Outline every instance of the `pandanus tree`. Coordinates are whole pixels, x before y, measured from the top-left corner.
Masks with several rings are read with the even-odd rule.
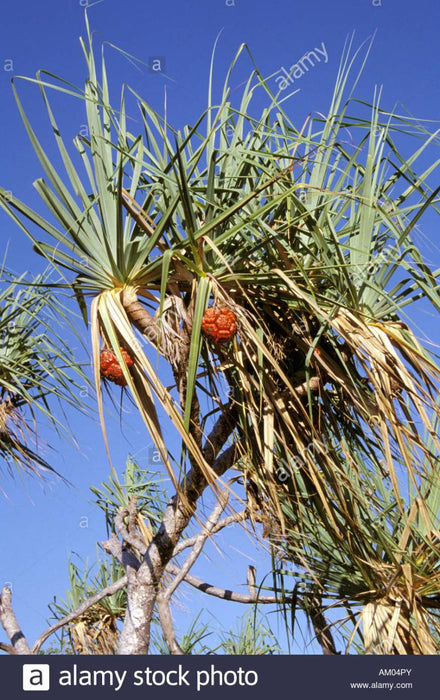
[[[276,593],[281,604],[301,598],[327,651],[337,651],[323,614],[325,606],[345,611],[338,618],[347,647],[357,641],[365,651],[392,653],[432,653],[440,597],[438,521],[439,489],[438,391],[439,369],[436,360],[411,327],[408,305],[424,298],[439,312],[438,275],[424,260],[413,236],[425,211],[438,212],[438,193],[429,183],[437,161],[417,172],[417,162],[439,138],[413,120],[381,110],[378,93],[370,106],[354,101],[354,66],[362,52],[345,48],[328,114],[309,117],[297,128],[256,68],[252,72],[237,105],[231,98],[230,80],[235,63],[247,49],[241,47],[230,68],[218,102],[214,102],[211,64],[208,107],[191,128],[175,129],[135,92],[124,88],[118,108],[111,106],[104,58],[98,75],[90,34],[83,48],[90,74],[83,91],[41,72],[33,82],[41,91],[65,173],[58,173],[33,130],[13,83],[20,113],[46,176],[33,184],[52,215],[48,220],[17,199],[3,194],[3,206],[33,241],[35,249],[66,276],[90,329],[98,404],[105,433],[101,387],[106,377],[120,384],[135,403],[176,489],[160,524],[148,538],[142,531],[141,520],[126,512],[106,549],[126,568],[126,611],[118,645],[119,653],[146,653],[153,611],[158,603],[164,618],[170,613],[160,595],[162,577],[174,573],[170,561],[208,486],[225,507],[224,485],[246,504],[246,515],[271,546],[279,583]],[[89,134],[74,138],[75,156],[68,151],[50,104],[51,89],[84,99]],[[143,132],[130,133],[126,112],[127,95],[137,101]],[[404,159],[394,142],[408,133],[420,138],[412,155]],[[180,457],[172,455],[166,420],[181,440]],[[293,597],[288,575],[306,580],[305,590]],[[173,634],[166,641],[173,652],[180,653]],[[47,233],[43,240],[35,234],[35,225]]]
[[[46,273],[30,279],[25,275],[15,276],[3,267],[0,271],[0,456],[11,474],[24,471],[39,475],[52,468],[49,462],[48,446],[39,441],[37,427],[40,420],[51,424],[65,439],[69,435],[63,420],[58,419],[54,404],[78,406],[78,396],[89,382],[79,361],[75,359],[68,342],[62,337],[62,331],[73,334],[74,330],[61,293],[54,297],[50,276]],[[65,322],[61,331],[61,321]],[[81,345],[78,339],[78,350]]]

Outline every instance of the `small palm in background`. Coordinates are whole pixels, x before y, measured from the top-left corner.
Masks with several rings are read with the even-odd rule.
[[[228,634],[223,633],[221,646],[222,652],[228,655],[270,655],[282,653],[282,649],[277,639],[273,633],[267,621],[258,609],[247,611],[239,620],[236,625],[236,629],[230,629]]]
[[[53,296],[48,275],[41,275],[30,280],[23,275],[18,277],[2,269],[0,273],[0,455],[12,474],[16,470],[39,474],[52,468],[44,455],[48,450],[37,438],[37,422],[43,417],[67,438],[68,432],[62,420],[57,419],[54,409],[56,402],[84,408],[78,398],[79,394],[90,383],[63,336],[63,332],[72,332],[73,328],[61,295]],[[64,330],[59,326],[65,320]]]

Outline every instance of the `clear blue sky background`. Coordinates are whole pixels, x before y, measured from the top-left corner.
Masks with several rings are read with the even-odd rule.
[[[169,116],[176,127],[193,122],[206,105],[209,62],[215,39],[222,29],[216,57],[216,81],[218,85],[241,42],[247,42],[263,75],[269,76],[283,66],[287,69],[309,50],[325,45],[329,60],[318,64],[294,85],[301,90],[288,102],[287,113],[300,126],[310,111],[327,111],[344,41],[355,30],[357,45],[376,32],[373,49],[358,89],[360,99],[371,100],[375,85],[383,85],[383,107],[399,111],[404,108],[421,118],[438,119],[440,115],[440,44],[438,37],[440,6],[437,0],[375,0],[311,0],[307,3],[294,0],[170,0],[161,3],[148,0],[104,0],[91,8],[88,14],[98,42],[104,39],[131,53],[146,64],[137,67],[109,48],[107,52],[113,95],[116,101],[122,81],[129,84],[160,111],[166,87]],[[108,466],[97,421],[71,416],[72,423],[81,449],[53,439],[57,452],[51,456],[56,468],[74,484],[70,488],[53,479],[44,484],[29,478],[14,483],[5,474],[0,477],[8,498],[0,496],[2,547],[0,558],[0,582],[12,584],[16,611],[30,642],[46,627],[47,605],[55,594],[63,596],[67,585],[67,562],[70,551],[94,559],[95,543],[105,537],[104,522],[97,508],[92,505],[88,488],[108,476]],[[38,3],[25,0],[19,3],[3,3],[0,31],[0,184],[44,214],[44,209],[31,185],[42,172],[22,126],[10,87],[11,74],[33,76],[41,67],[82,86],[86,71],[78,39],[84,32],[84,0],[46,0]],[[223,559],[210,548],[211,560],[200,563],[197,570],[211,582],[243,591],[247,563],[257,563],[260,576],[266,573],[270,562],[243,537],[226,539]],[[22,234],[3,213],[0,217],[0,254],[8,244],[8,266],[16,272],[40,270],[42,265]],[[120,433],[117,416],[112,416],[113,457],[120,472],[128,452],[137,455],[142,465],[146,463],[150,442],[129,414]],[[195,612],[204,605],[228,626],[242,610],[225,603],[202,599],[187,593],[176,616],[183,629],[190,620],[183,607]],[[66,140],[75,136],[85,120],[81,103],[57,97],[58,120]],[[35,128],[42,135],[50,133],[36,88],[22,85],[21,92]],[[423,230],[433,244],[426,248],[429,259],[440,266],[436,237],[425,224]],[[165,60],[166,75],[149,72],[147,66],[155,56]],[[245,61],[236,78],[238,84],[251,68]],[[430,319],[421,313],[416,322],[428,330]],[[300,639],[295,651],[317,651],[315,646],[305,648]],[[88,517],[88,528],[79,526]],[[47,430],[44,435],[50,441],[53,436]]]

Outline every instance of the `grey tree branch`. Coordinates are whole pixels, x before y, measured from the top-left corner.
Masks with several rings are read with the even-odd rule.
[[[322,649],[324,655],[334,655],[338,654],[332,634],[328,623],[323,613],[321,598],[314,596],[309,602],[307,607],[312,610],[309,611],[310,617],[316,636],[316,638]]]
[[[110,554],[118,561],[123,565],[122,561],[123,555],[123,547],[122,542],[118,539],[117,535],[113,533],[110,539],[101,543],[104,550],[105,551]]]
[[[247,604],[258,603],[267,604],[292,602],[295,597],[263,596],[253,592],[248,595],[238,593],[209,584],[194,576],[187,574],[182,578],[181,568],[171,563],[166,566],[167,571],[179,579],[179,583],[183,581],[203,592],[222,599]],[[112,595],[126,586],[129,578],[125,575],[96,594],[86,599],[80,606],[48,628],[38,637],[29,653],[37,654],[45,641],[60,628],[74,620],[105,597]],[[169,604],[169,597],[160,593],[157,597],[158,608],[165,639],[172,653],[177,654],[182,653],[174,632]],[[140,566],[139,562],[132,552],[124,549],[123,544],[115,534],[111,539],[102,543],[104,550],[116,558],[121,564],[131,566],[134,570]],[[235,514],[224,519],[211,529],[211,534],[234,521],[238,515],[244,519],[246,511]],[[11,654],[19,654],[13,646],[0,643],[0,648]],[[189,546],[196,544],[205,533],[205,531],[185,543]],[[211,521],[215,520],[213,511]],[[203,541],[207,541],[205,536]],[[183,547],[177,551],[182,551]]]
[[[118,654],[146,654],[149,646],[151,621],[161,578],[183,531],[188,524],[195,510],[197,501],[208,484],[205,477],[197,466],[193,465],[181,486],[185,498],[180,500],[177,494],[167,506],[160,528],[149,545],[139,569],[134,576],[129,578],[127,598],[128,598],[127,611],[119,641]],[[212,466],[217,476],[221,476],[240,456],[240,443],[235,443],[219,454],[221,447],[227,440],[234,427],[232,421],[227,429],[223,427],[216,443],[216,451],[218,455]]]
[[[94,595],[88,598],[79,606],[73,611],[50,627],[38,637],[33,646],[31,651],[26,653],[37,654],[42,645],[47,639],[50,636],[59,629],[70,622],[71,622],[84,613],[91,607],[96,604],[105,597],[110,596],[123,588],[127,585],[127,576],[124,576]]]
[[[297,597],[296,594],[291,596],[281,596],[271,595],[265,596],[258,594],[243,594],[214,586],[188,573],[183,580],[193,587],[209,595],[226,600],[246,604],[258,603],[265,604],[272,604],[287,603],[295,601]],[[166,568],[167,571],[177,577],[180,571],[179,567],[169,562]]]
[[[4,586],[1,592],[0,599],[0,621],[11,643],[14,653],[22,655],[25,654],[30,654],[29,646],[25,637],[22,631],[12,608],[12,594],[10,588]]]
[[[87,599],[77,608],[44,631],[36,640],[31,650],[25,653],[37,654],[45,641],[53,634],[65,625],[70,623],[96,604],[105,597],[113,595],[127,585],[127,577],[126,575]],[[271,603],[290,602],[293,598],[289,597],[282,599],[275,596],[260,596],[240,594],[208,584],[193,576],[187,574],[183,580],[192,586],[210,595],[224,599],[242,603]],[[166,620],[167,613],[163,604],[166,600],[159,594],[158,601],[159,614]],[[11,654],[22,653],[16,651],[15,647],[0,642],[0,648]],[[180,568],[169,563],[166,570],[176,576],[180,573]],[[103,547],[118,559],[116,548]],[[172,652],[171,636],[165,638],[172,653],[183,653],[178,651]],[[120,550],[122,552],[122,544],[117,540]],[[102,544],[109,546],[110,540]],[[165,617],[163,617],[165,609]]]
[[[222,476],[228,469],[234,465],[241,455],[240,448],[245,445],[245,440],[238,440],[221,452],[214,462],[212,467],[214,472],[216,473],[218,477]]]
[[[125,568],[128,564],[134,568],[139,567],[140,563],[132,552],[124,549],[120,541],[114,533],[110,540],[102,543],[103,549],[113,555]],[[138,536],[129,535],[127,541],[125,537],[127,533],[125,526],[121,521],[122,513],[120,518],[115,519],[115,524],[124,541],[137,549],[142,556],[146,553],[147,546],[143,540]],[[215,525],[209,534],[215,534],[232,524],[242,522],[248,519],[249,515],[248,510],[245,509],[237,513],[234,513],[224,518]],[[204,536],[202,532],[194,536],[178,542],[172,554],[172,558],[176,556],[186,549],[194,546]]]
[[[176,655],[181,655],[184,653],[178,643],[175,633],[171,614],[169,597],[164,592],[157,595],[157,603],[161,625],[165,640],[170,650],[171,654]]]
[[[178,586],[188,573],[200,554],[207,539],[212,533],[216,525],[228,502],[228,494],[226,490],[219,494],[218,501],[212,513],[206,522],[204,529],[199,535],[190,553],[180,568],[180,573],[175,576],[164,592],[163,597],[169,600]]]
[[[134,523],[136,515],[136,503],[130,502],[130,509],[121,508],[115,518],[115,523],[116,531],[121,534],[123,541],[131,546],[135,551],[139,552],[140,557],[144,555],[146,550],[145,540],[136,533]],[[123,519],[128,516],[129,518],[129,525],[127,529]]]
[[[226,441],[233,431],[237,424],[238,418],[238,410],[237,405],[231,401],[225,406],[224,406],[220,415],[207,438],[203,450],[203,455],[208,463],[212,465]]]
[[[249,565],[247,572],[247,584],[249,593],[254,599],[257,597],[256,580],[256,567]]]
[[[248,510],[245,509],[237,513],[234,513],[224,518],[215,525],[210,534],[215,534],[225,528],[232,524],[247,520],[249,516]],[[189,547],[193,547],[202,535],[202,532],[197,535],[180,541],[176,546],[173,552],[173,557],[177,556],[181,552]]]

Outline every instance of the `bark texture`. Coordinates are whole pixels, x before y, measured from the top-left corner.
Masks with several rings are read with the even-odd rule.
[[[21,654],[29,654],[31,653],[26,639],[23,633],[12,608],[12,593],[9,587],[3,587],[0,597],[0,621],[12,645],[8,649],[10,653]]]
[[[207,485],[207,481],[198,468],[192,468],[182,486],[186,499],[185,506],[181,499],[175,496],[168,505],[160,528],[147,549],[138,570],[129,565],[126,570],[128,580],[127,593],[128,603],[126,615],[118,646],[118,654],[145,654],[148,650],[150,638],[150,626],[155,604],[160,591],[160,584],[165,570],[172,556],[182,533],[187,526],[195,510],[197,501]],[[228,468],[234,464],[239,455],[238,445],[231,445],[212,464],[217,476],[221,476]],[[228,434],[224,434],[223,445],[232,430],[232,426]],[[221,442],[217,439],[217,449],[221,449]],[[212,450],[212,445],[208,448]]]

